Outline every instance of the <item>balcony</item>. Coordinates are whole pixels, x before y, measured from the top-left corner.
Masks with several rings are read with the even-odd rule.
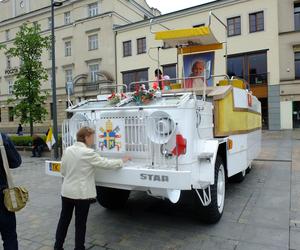
[[[83,90],[84,92],[93,91],[99,91],[99,82],[88,82],[83,85]]]

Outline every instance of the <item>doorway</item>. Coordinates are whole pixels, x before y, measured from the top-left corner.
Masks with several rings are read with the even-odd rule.
[[[293,128],[300,128],[300,101],[294,101],[293,104]]]

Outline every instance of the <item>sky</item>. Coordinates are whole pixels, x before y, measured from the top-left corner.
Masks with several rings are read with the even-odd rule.
[[[166,14],[166,13],[175,11],[180,10],[186,8],[193,7],[191,6],[199,5],[205,3],[213,1],[211,0],[146,0],[149,6],[152,7],[159,9],[162,13],[162,14]]]

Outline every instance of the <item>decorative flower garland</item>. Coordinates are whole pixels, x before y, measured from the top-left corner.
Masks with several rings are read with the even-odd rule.
[[[133,95],[133,100],[138,104],[146,104],[150,102],[155,96],[155,92],[159,89],[152,89],[146,90],[145,85],[141,85],[143,86],[136,86],[136,90]]]
[[[111,105],[115,105],[119,103],[122,100],[127,98],[127,96],[123,93],[112,93],[108,98],[107,97],[108,101]]]

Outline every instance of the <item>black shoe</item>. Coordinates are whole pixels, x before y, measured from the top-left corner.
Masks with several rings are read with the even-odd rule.
[[[30,156],[33,157],[37,157],[34,155]]]

